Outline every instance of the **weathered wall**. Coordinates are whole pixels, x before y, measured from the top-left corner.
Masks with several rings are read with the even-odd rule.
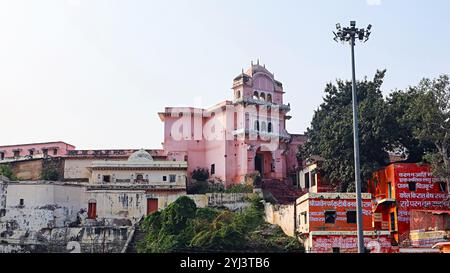
[[[286,235],[291,236],[295,236],[295,216],[294,205],[276,205],[268,203],[265,203],[265,218],[268,223],[274,224],[280,226]]]
[[[32,160],[20,161],[12,162],[10,163],[13,173],[18,179],[23,180],[36,180],[40,179],[41,174],[43,166],[43,159],[36,159]]]
[[[424,230],[428,231],[435,230],[441,230],[450,231],[450,212],[437,214],[436,211],[412,210],[410,213],[410,231],[417,230]]]
[[[337,250],[341,253],[357,253],[357,238],[356,234],[349,233],[345,234],[319,235],[310,235],[307,241],[309,242],[305,244],[307,252],[312,253],[333,253],[333,249]],[[391,242],[389,235],[385,233],[381,235],[376,235],[365,232],[364,235],[364,244],[367,249],[372,253],[389,253],[396,252],[395,248],[392,247]]]
[[[180,196],[185,195],[185,191],[175,192],[171,192],[154,190],[148,191],[143,190],[123,189],[87,190],[85,185],[54,182],[15,182],[9,184],[6,202],[6,214],[2,221],[15,221],[21,219],[18,223],[22,223],[21,228],[33,227],[38,229],[46,227],[62,227],[77,220],[77,215],[81,212],[86,212],[88,207],[88,203],[95,200],[98,220],[111,219],[137,219],[147,213],[147,198],[158,198],[158,208],[163,209],[173,202]],[[20,205],[22,199],[23,205]]]
[[[102,191],[88,191],[89,200],[91,201],[95,200],[97,204],[97,214],[99,218],[124,218],[129,219],[134,218],[138,218],[141,216],[146,214],[146,198],[145,191],[111,191],[106,190]]]
[[[97,159],[92,158],[88,159],[70,158],[66,158],[65,162],[64,163],[64,180],[67,181],[89,181],[90,177],[91,177],[91,173],[88,167],[90,167],[92,163],[92,162]]]
[[[190,198],[195,202],[197,207],[202,208],[204,208],[208,206],[208,198],[206,194],[188,194],[190,195],[186,195]]]
[[[209,193],[201,195],[202,194],[194,195],[187,195],[192,199],[193,199],[197,206],[201,208],[207,207],[216,208],[226,208],[232,211],[240,211],[244,209],[250,205],[248,198],[254,194],[246,193]]]
[[[43,169],[49,169],[56,170],[57,174],[57,180],[62,181],[64,177],[64,158],[60,157],[49,157],[51,158],[47,158],[43,159]]]
[[[41,179],[42,169],[47,168],[56,169],[58,176],[58,178],[62,179],[64,175],[64,158],[41,158],[39,159],[31,159],[25,160],[15,161],[8,163],[11,167],[13,173],[19,180],[34,181]]]
[[[86,191],[86,187],[82,185],[72,185],[43,182],[13,182],[8,185],[7,191],[5,215],[0,218],[0,252],[68,252],[66,243],[73,241],[75,246],[79,245],[81,252],[120,252],[127,239],[129,228],[132,224],[131,217],[144,215],[147,203],[136,201],[134,192],[92,192]],[[92,220],[87,219],[87,209],[88,201],[94,197],[98,202],[98,219]],[[145,198],[145,192],[140,192],[141,199]]]
[[[9,179],[1,175],[0,176],[0,217],[2,217],[6,211],[6,200],[7,188]]]
[[[70,223],[76,220],[77,214],[82,209],[87,209],[87,203],[85,200],[85,188],[80,186],[56,185],[49,183],[45,184],[29,182],[14,183],[9,183],[8,188],[6,202],[6,215],[2,217],[1,222],[13,223],[19,228],[25,230],[38,230],[43,228],[60,227]],[[21,199],[23,203],[21,206]]]
[[[145,180],[149,180],[146,182],[140,182],[159,186],[171,186],[186,187],[186,171],[181,169],[179,170],[146,170],[138,171],[130,169],[131,170],[93,170],[92,175],[89,181],[92,183],[102,183],[104,175],[108,175],[112,178],[110,183],[133,183],[133,180],[137,178],[137,174],[141,174]],[[170,175],[175,175],[176,177],[175,182],[170,182]],[[165,177],[166,181],[162,178]]]
[[[20,238],[13,238],[3,239],[0,243],[0,253],[13,253],[36,252],[67,253],[120,253],[132,229],[128,226],[120,226],[116,227],[110,226],[90,226],[88,227],[79,227],[71,228],[67,227],[59,228],[54,228],[50,230],[42,230],[38,232],[29,233],[26,237],[24,233]]]

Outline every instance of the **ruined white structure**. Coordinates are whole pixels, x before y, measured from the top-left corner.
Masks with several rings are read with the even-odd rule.
[[[119,251],[126,240],[132,225],[144,216],[166,207],[180,196],[186,194],[186,162],[162,161],[154,161],[151,155],[142,149],[131,155],[127,161],[95,161],[88,167],[91,177],[90,182],[82,182],[20,181],[8,182],[5,178],[0,178],[0,241],[0,252],[47,251],[67,251],[110,252]],[[73,241],[81,245],[67,249],[65,244]]]

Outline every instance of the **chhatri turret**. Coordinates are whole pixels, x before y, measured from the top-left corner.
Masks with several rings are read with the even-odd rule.
[[[241,74],[234,78],[233,83],[233,92],[235,101],[244,100],[256,100],[262,102],[266,102],[270,104],[274,104],[283,105],[283,96],[284,92],[282,83],[276,80],[273,73],[266,69],[265,65],[260,65],[259,59],[255,65],[252,60],[250,67],[245,72],[242,70]]]

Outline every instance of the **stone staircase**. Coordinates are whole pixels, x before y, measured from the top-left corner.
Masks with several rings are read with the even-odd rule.
[[[145,239],[146,233],[141,230],[140,226],[143,221],[143,218],[142,218],[134,225],[133,230],[130,234],[129,238],[122,252],[125,253],[137,253],[137,243]]]
[[[305,192],[295,187],[290,183],[283,181],[275,179],[262,179],[262,187],[265,200],[272,203],[283,204],[289,204],[294,203],[296,199],[305,194]]]

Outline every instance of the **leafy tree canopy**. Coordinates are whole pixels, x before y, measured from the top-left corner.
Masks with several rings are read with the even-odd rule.
[[[334,84],[330,83],[326,85],[324,101],[315,112],[311,125],[307,131],[308,140],[307,144],[300,148],[299,156],[304,159],[313,156],[321,156],[324,160],[321,165],[324,177],[333,184],[338,192],[354,191],[354,168],[352,96],[352,82],[339,80]],[[381,89],[385,74],[385,70],[376,72],[374,79],[370,81],[366,78],[361,81],[357,82],[357,89],[359,120],[361,174],[363,181],[369,179],[374,171],[387,163],[389,156],[387,151],[390,147],[390,133],[386,128],[393,127],[390,123],[388,106],[383,97]]]
[[[448,75],[442,75],[434,80],[424,79],[416,86],[409,89],[416,94],[411,104],[411,106],[405,114],[406,118],[413,121],[412,127],[412,134],[418,141],[427,143],[433,145],[433,149],[426,150],[425,160],[431,163],[434,175],[446,181],[448,186],[450,182],[450,80]]]
[[[448,75],[443,75],[434,80],[424,79],[416,86],[409,88],[405,91],[395,90],[384,100],[381,88],[386,71],[378,71],[372,81],[365,79],[357,83],[361,169],[362,179],[366,182],[371,176],[372,172],[389,163],[387,151],[402,154],[407,162],[427,162],[431,163],[434,174],[450,183],[450,150],[450,81]],[[308,141],[306,145],[299,147],[299,158],[306,159],[316,155],[324,159],[321,165],[322,176],[336,186],[337,191],[354,191],[354,167],[353,143],[351,82],[338,80],[335,86],[331,83],[326,86],[324,101],[315,112],[311,125],[307,131]]]
[[[389,95],[387,99],[389,110],[389,118],[391,122],[388,125],[387,129],[391,135],[391,150],[396,152],[402,155],[406,162],[414,163],[423,161],[425,154],[434,149],[433,143],[424,139],[418,139],[413,132],[417,122],[417,115],[411,115],[415,110],[414,104],[419,93],[415,88],[411,88],[405,91],[396,90]]]

